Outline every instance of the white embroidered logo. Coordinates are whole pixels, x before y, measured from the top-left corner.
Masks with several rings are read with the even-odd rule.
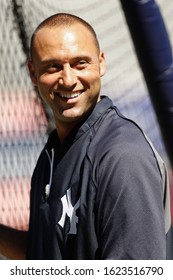
[[[74,206],[74,208],[71,202],[71,189],[68,189],[66,194],[61,198],[61,200],[63,207],[62,215],[60,221],[57,223],[62,227],[64,227],[66,216],[67,215],[70,219],[70,229],[68,233],[69,234],[76,234],[77,232],[77,228],[76,226],[78,222],[78,217],[76,215],[76,210],[79,208],[80,204],[80,198],[77,202]]]

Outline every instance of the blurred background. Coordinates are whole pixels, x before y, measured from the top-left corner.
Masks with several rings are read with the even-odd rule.
[[[107,63],[107,72],[102,81],[102,94],[109,96],[125,116],[131,118],[139,124],[150,139],[157,150],[165,161],[169,171],[171,190],[172,195],[172,169],[170,161],[170,156],[165,147],[157,116],[153,107],[148,89],[143,73],[139,64],[134,46],[120,1],[110,0],[64,0],[0,0],[0,52],[1,56],[0,71],[0,224],[13,228],[26,231],[28,229],[29,211],[29,201],[30,181],[33,170],[39,154],[53,126],[51,115],[48,108],[43,104],[31,83],[26,65],[29,49],[29,42],[32,33],[39,23],[47,17],[58,12],[68,12],[79,16],[88,21],[94,28],[98,36],[101,47],[104,51]],[[173,0],[157,0],[156,2],[159,8],[164,21],[171,48],[173,48]]]

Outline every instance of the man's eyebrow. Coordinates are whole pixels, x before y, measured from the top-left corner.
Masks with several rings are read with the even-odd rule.
[[[64,61],[63,60],[55,58],[48,58],[41,60],[41,65],[44,65],[50,63],[55,63],[60,64]],[[91,59],[89,56],[84,54],[84,55],[75,56],[69,59],[69,62],[73,63],[74,62],[81,60],[86,60],[90,61]]]
[[[76,60],[87,59],[85,60],[91,59],[89,56],[84,54],[85,55],[80,55],[73,58],[72,59],[72,60]]]
[[[41,59],[41,63],[40,61],[41,65],[45,65],[49,63],[49,64],[52,63],[57,63],[57,64],[61,62],[54,58],[47,58],[42,60]]]

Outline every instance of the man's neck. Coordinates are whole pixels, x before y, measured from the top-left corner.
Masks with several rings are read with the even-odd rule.
[[[68,136],[76,126],[76,122],[74,125],[73,123],[69,124],[70,123],[62,125],[61,125],[57,123],[56,124],[56,129],[61,143],[63,144],[64,142]]]

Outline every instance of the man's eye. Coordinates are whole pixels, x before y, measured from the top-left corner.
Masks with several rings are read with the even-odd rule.
[[[81,60],[80,62],[79,60],[79,64],[85,64],[87,62],[85,60]]]
[[[81,60],[77,62],[76,65],[77,68],[83,68],[87,66],[87,61],[83,60]]]
[[[61,70],[62,67],[60,65],[56,64],[50,64],[52,65],[48,65],[47,69],[49,70],[47,71],[57,71]]]
[[[82,60],[78,62],[80,63],[78,64],[83,65],[87,63],[85,60]]]

